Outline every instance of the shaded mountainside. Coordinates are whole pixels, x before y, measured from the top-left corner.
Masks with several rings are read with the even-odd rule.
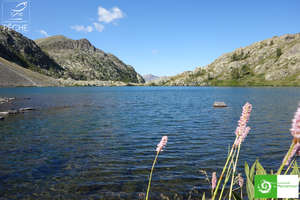
[[[17,64],[28,69],[48,75],[55,77],[60,77],[64,72],[63,68],[59,66],[56,62],[40,49],[33,40],[28,39],[21,34],[13,30],[0,25],[0,57]]]
[[[98,80],[88,81],[76,80],[68,78],[69,79],[62,79],[64,78],[57,79],[44,75],[40,73],[29,70],[5,59],[0,57],[0,87],[30,87],[35,86],[35,87],[58,86],[117,86],[140,85],[138,84],[130,83],[126,83],[118,81],[104,81]]]
[[[278,37],[276,36],[266,40],[258,42],[246,47],[237,49],[232,52],[224,54],[208,65],[204,67],[199,67],[192,71],[188,71],[172,77],[167,80],[160,81],[157,85],[169,85],[192,86],[218,85],[221,86],[258,86],[262,85],[279,86],[292,86],[290,85],[300,86],[300,33],[296,34],[288,34]]]
[[[96,48],[86,39],[74,40],[67,38],[63,36],[54,36],[46,38],[40,39],[35,41],[41,49],[49,54],[65,71],[64,77],[71,78],[77,80],[107,80],[128,82],[139,83],[144,83],[144,78],[135,71],[133,67],[125,64],[115,56],[111,54],[106,53],[101,50]]]
[[[59,84],[57,80],[48,76],[35,72],[8,61],[6,59],[0,58],[0,87],[8,87],[29,86],[59,86]]]
[[[33,71],[56,78],[65,79],[67,83],[72,83],[78,80],[83,81],[92,81],[92,85],[96,82],[107,81],[133,83],[144,83],[143,77],[138,74],[133,67],[125,64],[112,54],[108,54],[96,48],[86,39],[74,40],[69,39],[63,36],[56,36],[37,40],[36,42],[11,29],[0,25],[0,57],[6,60]],[[85,82],[86,85],[90,83]],[[11,76],[12,78],[16,76]]]

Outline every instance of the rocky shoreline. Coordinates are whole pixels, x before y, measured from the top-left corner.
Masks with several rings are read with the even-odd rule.
[[[70,87],[79,86],[136,86],[141,85],[143,84],[131,83],[127,83],[119,81],[109,81],[93,80],[89,81],[79,80],[70,79],[70,78],[68,79],[57,79],[58,82],[60,86]]]
[[[1,110],[0,111],[0,121],[2,121],[6,118],[10,116],[19,114],[24,113],[30,111],[36,110],[35,108],[31,107],[24,107],[17,109]],[[5,104],[9,104],[16,100],[16,98],[14,97],[0,97],[0,105]]]

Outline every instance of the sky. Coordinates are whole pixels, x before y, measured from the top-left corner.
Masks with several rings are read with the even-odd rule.
[[[30,18],[28,24],[28,31],[23,34],[31,39],[35,39],[48,36],[63,35],[72,39],[86,38],[97,48],[115,55],[127,64],[132,65],[139,74],[152,74],[160,76],[168,75],[175,75],[184,71],[192,70],[197,67],[207,65],[226,52],[230,52],[237,48],[246,46],[258,41],[288,33],[300,33],[300,0],[281,1],[277,0],[265,0],[237,1],[229,0],[223,1],[212,0],[208,1],[196,0],[90,0],[83,1],[75,0],[28,0],[29,4]],[[16,0],[0,0],[2,7],[8,2]],[[2,8],[2,16],[6,14]],[[27,0],[17,0],[22,2]]]

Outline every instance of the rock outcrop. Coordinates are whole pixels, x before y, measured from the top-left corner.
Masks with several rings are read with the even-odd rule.
[[[144,78],[135,71],[133,67],[124,63],[114,55],[106,53],[101,50],[96,48],[86,39],[74,40],[67,38],[63,36],[54,36],[50,37],[36,40],[36,42],[42,50],[46,52],[61,66],[62,66],[65,71],[64,78],[71,78],[75,80],[92,81],[92,80],[109,81],[117,81],[139,83],[144,83]]]

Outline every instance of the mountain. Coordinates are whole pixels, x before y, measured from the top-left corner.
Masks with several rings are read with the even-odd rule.
[[[149,81],[145,81],[147,82],[143,85],[148,86],[152,86],[163,85],[163,83],[164,83],[170,79],[170,76],[161,76],[159,77]]]
[[[7,87],[28,86],[58,86],[59,84],[57,80],[48,76],[35,72],[20,66],[5,59],[0,57],[0,87]]]
[[[161,77],[150,74],[145,74],[147,75],[143,75],[143,77],[146,83],[147,82],[148,82],[156,80],[160,78]]]
[[[15,63],[16,66],[25,68],[57,79],[57,84],[78,85],[116,85],[137,84],[144,83],[144,79],[138,74],[132,66],[125,64],[115,56],[104,52],[94,47],[87,39],[73,40],[67,38],[63,36],[57,36],[45,38],[34,41],[11,29],[0,25],[0,57],[8,62]],[[20,79],[20,73],[8,77]],[[2,79],[10,83],[14,83],[14,80]],[[9,71],[6,64],[5,72],[12,73],[12,70]],[[4,71],[4,64],[1,65],[1,70]],[[24,79],[26,87],[29,84]],[[32,85],[41,85],[37,83]],[[27,81],[32,78],[28,78]]]
[[[25,68],[48,75],[55,77],[60,77],[64,73],[64,69],[45,53],[36,44],[34,41],[27,38],[21,34],[15,31],[4,26],[0,26],[0,57],[1,57],[7,60],[15,63]]]
[[[103,52],[102,50],[96,48],[86,39],[73,40],[60,35],[59,35],[46,38],[39,39],[35,41],[39,47],[58,63],[65,71],[64,77],[73,79],[78,80],[85,80],[89,81],[94,80],[106,80],[127,82],[138,83],[143,83],[145,82],[142,76],[137,73],[131,65],[127,65],[115,56],[111,54]]]
[[[224,54],[207,66],[197,68],[193,71],[187,71],[172,77],[167,80],[160,81],[157,85],[169,85],[192,86],[218,85],[221,86],[290,86],[300,86],[300,33],[295,34],[287,34],[279,37],[277,36],[258,42],[246,47],[237,49],[232,52]]]

